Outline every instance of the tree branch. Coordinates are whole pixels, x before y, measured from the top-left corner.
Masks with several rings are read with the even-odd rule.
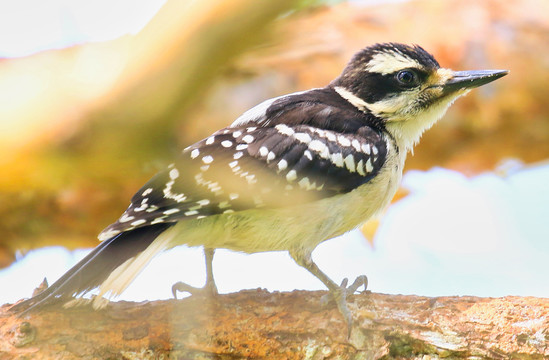
[[[111,303],[105,310],[94,311],[88,306],[66,310],[55,308],[20,319],[9,312],[9,304],[0,308],[0,358],[65,359],[276,359],[400,359],[404,358],[425,359],[442,358],[543,359],[549,357],[549,299],[526,297],[485,298],[469,297],[439,297],[435,298],[368,293],[352,296],[349,305],[355,318],[351,339],[346,339],[346,327],[335,306],[320,307],[320,298],[325,292],[294,291],[289,293],[270,293],[264,290],[247,290],[210,299],[202,297],[140,303],[122,302]]]

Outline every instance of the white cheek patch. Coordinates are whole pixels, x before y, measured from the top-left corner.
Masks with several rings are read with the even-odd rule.
[[[419,90],[413,90],[409,91],[403,92],[395,96],[388,98],[372,103],[366,104],[366,107],[373,115],[384,118],[388,121],[395,120],[395,118],[398,118],[399,114],[406,113],[409,108],[413,106],[414,100],[417,98]]]
[[[368,63],[364,70],[371,72],[379,73],[383,75],[390,74],[403,69],[408,68],[422,68],[422,65],[415,60],[408,57],[399,52],[395,51],[385,52],[376,53]]]

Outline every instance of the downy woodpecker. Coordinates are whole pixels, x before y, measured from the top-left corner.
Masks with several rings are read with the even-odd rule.
[[[179,245],[203,246],[207,256],[207,291],[216,292],[211,266],[214,249],[222,248],[249,253],[269,251],[288,251],[292,258],[326,285],[349,327],[352,319],[346,304],[346,295],[367,282],[364,276],[348,288],[346,281],[340,286],[323,273],[312,260],[311,253],[318,244],[355,228],[380,212],[388,205],[399,185],[406,155],[419,140],[423,132],[431,127],[455,100],[475,87],[489,83],[507,74],[505,70],[485,71],[454,71],[440,67],[434,57],[420,47],[386,42],[368,47],[355,54],[340,76],[325,87],[291,94],[267,100],[245,112],[229,126],[184,149],[178,159],[144,185],[133,197],[130,205],[120,218],[98,235],[102,243],[45,291],[12,307],[17,313],[39,308],[55,301],[68,300],[99,288],[92,305],[97,308],[106,303],[103,296],[113,297],[121,294],[156,254]],[[179,282],[173,286],[173,292],[198,290]]]

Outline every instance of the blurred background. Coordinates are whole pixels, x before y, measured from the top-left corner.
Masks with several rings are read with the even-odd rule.
[[[146,1],[25,0],[0,3],[0,291],[0,304],[30,296],[45,276],[51,283],[98,244],[96,235],[124,211],[133,193],[156,172],[168,164],[186,146],[231,123],[242,112],[267,98],[325,85],[338,75],[354,52],[372,43],[390,41],[418,44],[434,54],[442,66],[457,70],[510,69],[510,75],[457,101],[442,120],[423,136],[422,142],[408,158],[401,190],[383,217],[337,239],[320,244],[313,258],[335,280],[367,273],[373,292],[427,295],[530,296],[549,297],[549,2],[534,0],[471,0],[363,1],[281,0],[262,3],[254,0]],[[245,254],[217,251],[213,269],[221,293],[261,287],[271,290],[324,289],[321,283],[299,267],[284,253]],[[121,298],[135,300],[170,298],[172,283],[182,280],[199,287],[204,283],[202,250],[180,247],[157,257]]]

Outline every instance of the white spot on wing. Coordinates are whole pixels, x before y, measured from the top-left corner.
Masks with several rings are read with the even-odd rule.
[[[199,149],[195,149],[191,151],[191,158],[194,159],[199,156],[200,152]]]
[[[160,217],[156,218],[151,222],[151,226],[152,225],[159,223],[163,223],[166,218],[168,217],[166,216],[162,216]]]
[[[361,147],[360,143],[357,139],[353,139],[351,145],[352,143],[352,145],[356,151],[361,151]]]
[[[119,219],[118,221],[121,223],[127,222],[136,219],[134,218],[136,217],[125,214],[123,214]]]
[[[284,159],[283,159],[279,161],[277,165],[278,166],[278,170],[281,171],[285,170],[287,168],[288,164],[286,160]]]
[[[297,179],[297,175],[296,171],[292,169],[292,170],[289,171],[286,176],[287,181],[293,181]]]
[[[148,204],[143,204],[139,207],[137,207],[132,210],[135,212],[140,212],[146,210],[148,208]]]
[[[173,209],[170,209],[163,211],[164,216],[165,215],[169,215],[174,214],[180,212],[180,209],[176,208],[171,208]]]
[[[353,173],[354,172],[356,171],[354,158],[352,154],[349,154],[344,160],[344,162],[348,170]]]
[[[209,164],[213,162],[214,159],[213,158],[211,155],[207,155],[203,157],[202,160],[205,164]]]
[[[105,231],[100,234],[99,233],[98,239],[101,241],[107,240],[117,235],[122,231],[119,230],[109,230]]]
[[[149,213],[156,211],[157,209],[158,211],[158,207],[154,205],[152,205],[145,211]]]
[[[345,146],[347,147],[351,145],[351,141],[346,137],[342,135],[339,135],[337,138],[339,143],[343,146]]]
[[[297,140],[303,143],[308,144],[312,140],[310,135],[306,133],[295,133],[294,136]]]
[[[153,188],[147,188],[142,194],[143,198],[144,197],[150,194],[153,190]]]
[[[364,171],[364,164],[362,158],[357,164],[357,168],[356,166],[357,171],[360,175],[364,176],[367,174]]]
[[[314,183],[312,186],[308,177],[303,177],[298,183],[300,187],[300,188],[308,190],[315,189],[316,185]]]
[[[280,124],[275,126],[275,127],[278,131],[278,132],[284,135],[291,136],[296,132],[291,128],[284,124]]]
[[[147,220],[141,219],[135,221],[130,224],[132,226],[138,226],[143,224],[147,222],[145,221]]]
[[[327,132],[325,132],[325,136],[328,140],[333,142],[336,141],[336,137],[334,133],[329,131]]]
[[[250,143],[254,141],[254,137],[252,135],[248,134],[246,135],[241,139],[245,142],[249,144]]]
[[[318,140],[312,140],[308,145],[309,149],[310,149],[320,154],[318,155],[324,159],[328,159],[330,155],[327,147],[322,141]]]
[[[174,180],[178,178],[179,176],[179,172],[176,168],[172,168],[174,169],[170,170],[169,175],[170,179]]]
[[[368,159],[365,166],[367,172],[369,173],[373,171],[373,167],[371,163],[371,159]]]
[[[174,193],[172,192],[172,188],[175,183],[175,179],[179,176],[179,172],[175,168],[170,171],[170,176],[171,180],[167,182],[164,189],[163,190],[164,198],[171,199],[175,200],[177,202],[181,202],[185,200],[186,196],[182,193]],[[148,209],[147,212],[151,212],[155,210],[149,210]]]
[[[343,167],[344,165],[344,163],[343,158],[341,153],[334,153],[333,155],[332,153],[331,159],[332,163],[338,167]]]
[[[233,143],[232,142],[228,140],[225,140],[221,142],[221,145],[226,148],[227,148],[231,147]]]

